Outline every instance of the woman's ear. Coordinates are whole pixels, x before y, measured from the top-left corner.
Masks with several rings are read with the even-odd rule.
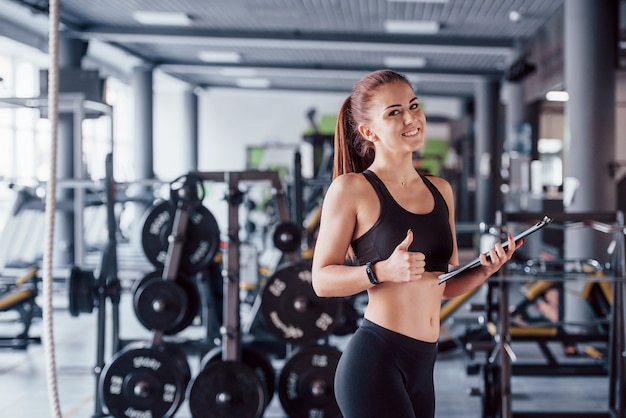
[[[358,128],[359,133],[367,140],[373,142],[375,141],[376,136],[374,132],[368,127],[365,125],[359,125]]]

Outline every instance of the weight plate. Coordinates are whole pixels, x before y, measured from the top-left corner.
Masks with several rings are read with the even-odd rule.
[[[357,329],[359,325],[359,321],[362,317],[354,306],[353,301],[349,298],[343,298],[341,315],[339,317],[336,325],[333,330],[333,334],[339,336],[343,336],[353,334]]]
[[[179,275],[176,279],[176,284],[184,291],[187,296],[187,305],[184,316],[179,324],[179,326],[171,330],[171,334],[177,333],[185,329],[193,323],[194,319],[198,316],[201,304],[199,291],[195,283],[190,279]]]
[[[314,343],[330,334],[336,325],[341,314],[342,298],[321,298],[316,295],[312,287],[311,278],[311,261],[307,260],[289,264],[278,269],[268,280],[263,290],[261,302],[261,308],[265,324],[270,331],[278,337],[288,342],[305,345]]]
[[[198,374],[190,386],[188,397],[189,408],[193,418],[258,418],[262,416],[266,405],[264,388],[256,373],[249,367],[242,363],[234,361],[214,361],[207,364]]]
[[[313,417],[340,418],[341,414],[334,395],[334,376],[341,353],[336,347],[319,345],[304,348],[298,351],[286,361],[279,375],[278,390],[280,402],[290,418],[306,418]]]
[[[295,223],[289,222],[280,222],[274,228],[272,238],[273,238],[273,242],[276,248],[285,253],[289,253],[298,250],[301,245],[301,232],[299,227]]]
[[[161,331],[167,334],[173,334],[179,332],[189,326],[198,312],[199,296],[194,284],[189,279],[179,278],[175,280],[163,279],[160,272],[156,271],[148,274],[133,287],[133,308],[140,323],[149,330]]]
[[[116,417],[172,417],[181,405],[190,377],[190,370],[184,354],[178,349],[173,346],[158,346],[152,347],[141,344],[130,344],[114,356],[110,362],[104,368],[100,378],[99,387],[101,398],[110,415]]]
[[[80,315],[80,313],[91,313],[94,308],[95,302],[94,300],[96,296],[95,291],[95,278],[92,271],[84,271],[77,267],[72,267],[68,281],[68,289],[69,311],[72,316],[76,317]]]
[[[205,206],[189,209],[189,220],[183,245],[180,263],[179,271],[190,275],[201,270],[209,264],[219,248],[220,236],[219,228],[216,220],[210,211]],[[142,247],[147,258],[155,267],[163,269],[165,263],[169,246],[169,236],[171,235],[175,216],[176,208],[170,201],[162,201],[151,208],[144,223],[142,231]]]
[[[259,352],[248,347],[242,347],[241,362],[251,368],[260,380],[265,391],[265,407],[269,404],[274,396],[276,376],[274,368],[271,362],[266,356]],[[221,361],[222,351],[222,347],[218,346],[209,351],[202,359],[200,366],[201,371],[207,365],[212,362]]]

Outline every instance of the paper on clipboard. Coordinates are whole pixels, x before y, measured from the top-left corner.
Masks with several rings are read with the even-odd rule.
[[[476,256],[476,258],[467,263],[460,267],[450,272],[443,274],[439,276],[439,284],[440,284],[448,280],[465,271],[480,266],[480,258]],[[514,236],[514,241],[518,242],[517,241],[528,236],[533,233],[548,225],[553,220],[547,216],[544,216],[543,219],[534,225],[527,229]],[[502,243],[502,244],[505,249],[508,247],[508,240]]]

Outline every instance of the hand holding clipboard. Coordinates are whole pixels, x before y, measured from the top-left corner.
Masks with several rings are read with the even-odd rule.
[[[460,267],[450,272],[443,274],[439,276],[439,284],[440,284],[448,280],[465,271],[480,266],[480,257],[476,257],[476,258],[467,263]],[[527,229],[514,236],[514,241],[516,242],[521,239],[526,237],[535,232],[543,228],[553,221],[548,216],[544,216],[543,219],[534,225]],[[505,249],[508,247],[508,241],[501,243]]]

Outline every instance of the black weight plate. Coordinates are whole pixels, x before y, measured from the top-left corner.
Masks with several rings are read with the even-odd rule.
[[[68,291],[69,311],[72,316],[76,317],[80,315],[80,313],[92,313],[95,304],[94,300],[97,295],[95,293],[95,279],[92,271],[84,271],[77,267],[72,267],[68,281]]]
[[[194,320],[199,313],[199,310],[201,302],[198,288],[192,280],[179,275],[176,279],[176,284],[186,293],[187,306],[184,315],[177,328],[172,329],[170,333],[174,334],[183,330],[193,323]]]
[[[314,292],[311,281],[311,261],[307,260],[289,264],[278,269],[270,278],[264,287],[261,302],[261,309],[267,328],[278,337],[288,342],[305,345],[312,344],[330,334],[336,325],[341,314],[342,298],[320,298]]]
[[[333,334],[339,336],[343,336],[353,334],[357,330],[361,316],[355,307],[351,299],[349,298],[343,298],[342,307],[342,311],[337,323],[333,330]]]
[[[279,375],[278,392],[280,402],[290,418],[306,418],[313,417],[340,418],[341,414],[334,395],[334,376],[341,353],[336,347],[317,345],[303,348],[290,357],[285,363]]]
[[[115,355],[105,367],[100,377],[99,388],[102,400],[110,415],[117,417],[173,417],[183,401],[190,374],[189,366],[182,352],[165,346],[153,347],[136,344],[131,344]]]
[[[266,406],[270,403],[274,395],[276,376],[274,368],[271,362],[266,356],[259,352],[248,347],[242,347],[241,362],[251,368],[260,380],[266,392],[265,397]],[[222,347],[218,346],[209,351],[202,359],[200,366],[200,370],[204,369],[206,365],[212,362],[221,361],[222,351]]]
[[[301,245],[301,232],[299,227],[295,223],[289,222],[280,222],[274,228],[272,238],[276,248],[283,252],[288,253],[298,250]]]
[[[197,375],[190,386],[188,397],[189,408],[193,418],[259,418],[263,414],[266,404],[264,388],[256,373],[249,367],[242,363],[234,361],[214,361],[207,364]]]
[[[189,210],[189,221],[182,250],[179,271],[190,275],[201,270],[209,264],[218,250],[220,242],[220,233],[216,219],[206,207],[200,206]],[[142,231],[142,247],[147,258],[156,268],[163,268],[165,263],[169,246],[169,237],[172,231],[176,208],[170,201],[163,201],[152,207],[145,219]]]
[[[162,278],[159,272],[151,272],[142,279],[133,289],[133,305],[136,316],[140,323],[149,330],[162,331],[167,334],[172,334],[176,332],[181,328],[185,321],[189,306],[189,298],[187,293],[175,280],[166,280]]]

